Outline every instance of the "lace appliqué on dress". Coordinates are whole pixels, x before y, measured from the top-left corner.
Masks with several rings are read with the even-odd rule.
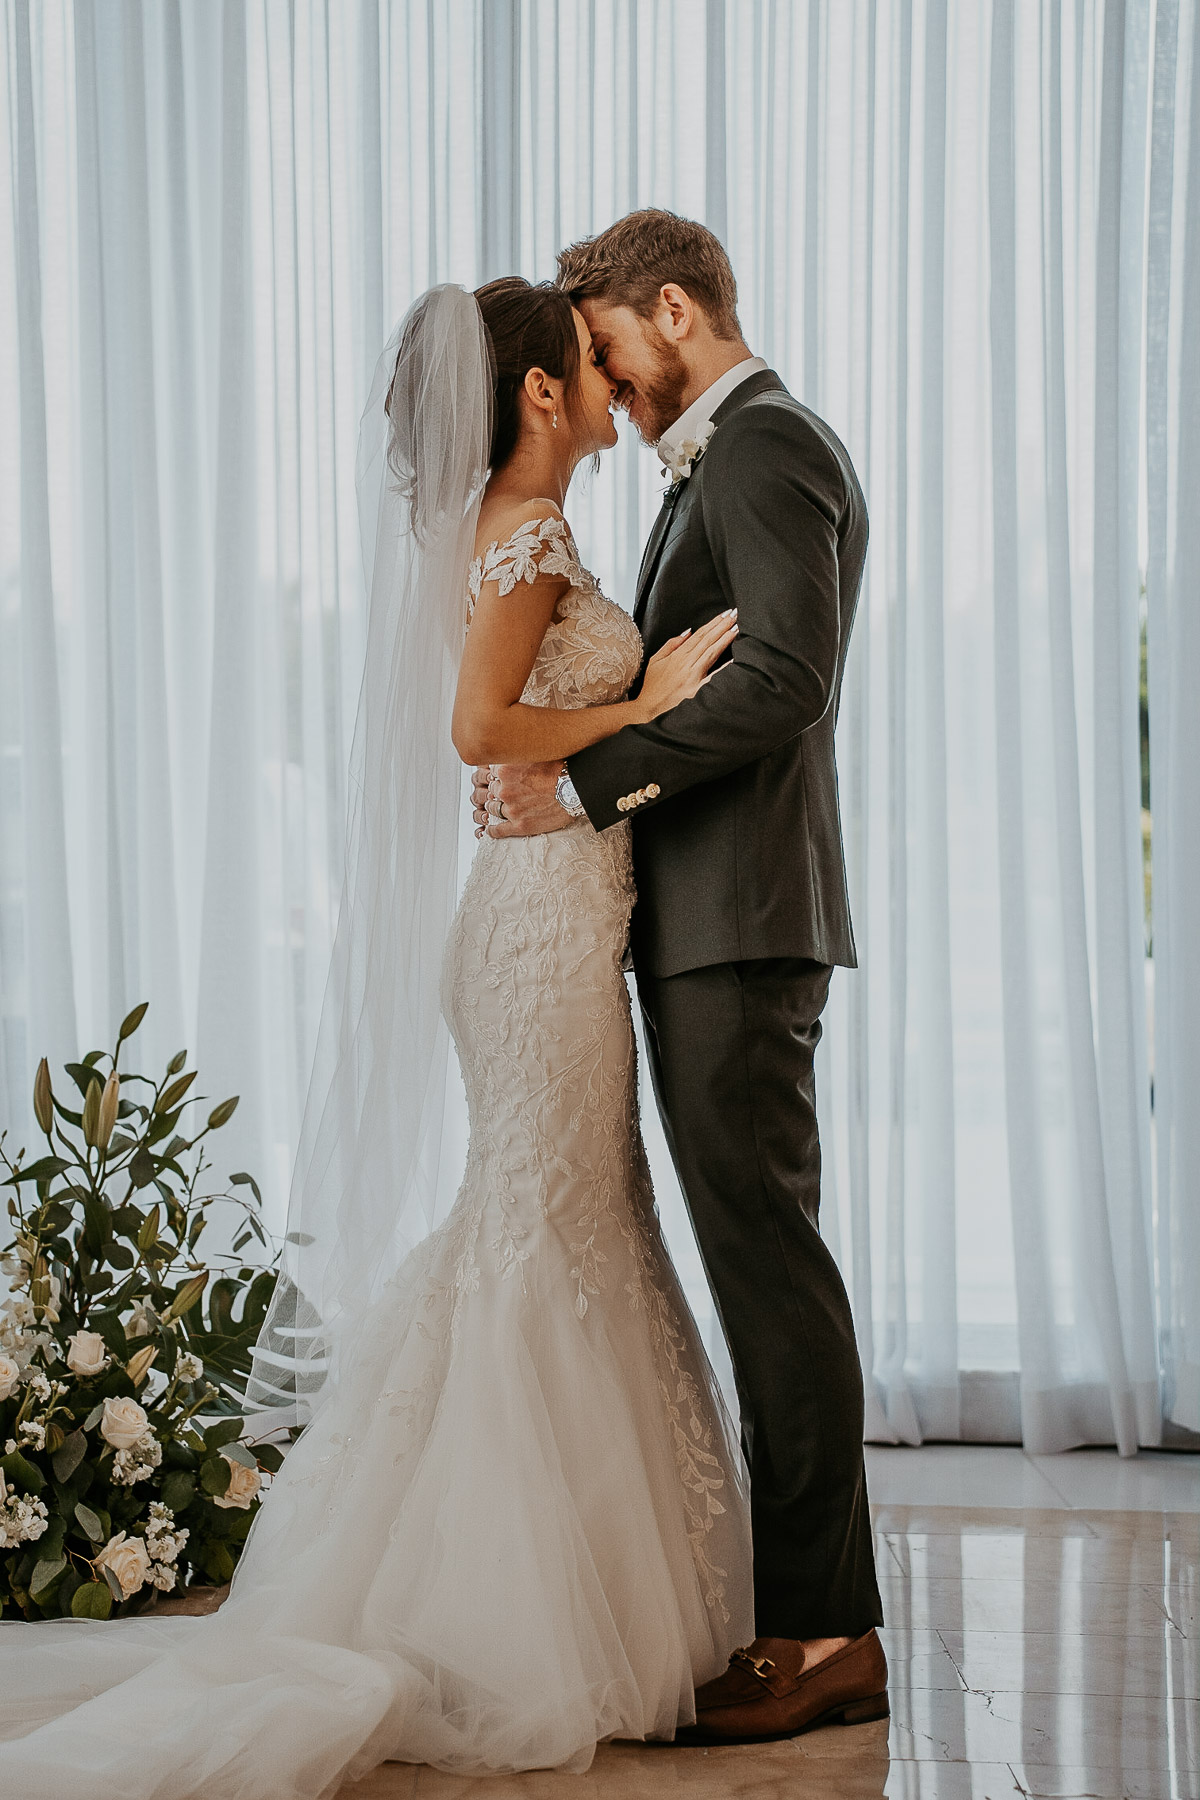
[[[561,576],[573,581],[586,575],[579,562],[569,527],[563,517],[553,515],[524,522],[505,542],[493,542],[470,565],[468,580],[471,613],[485,581],[496,580],[502,598],[512,592],[520,580],[532,585],[540,574]]]

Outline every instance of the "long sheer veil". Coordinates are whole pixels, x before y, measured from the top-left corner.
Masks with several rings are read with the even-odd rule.
[[[453,284],[427,290],[398,325],[379,358],[361,425],[356,479],[369,606],[365,662],[350,757],[347,853],[338,920],[290,1190],[281,1274],[254,1355],[247,1406],[302,1424],[335,1359],[342,1336],[432,1223],[442,1151],[449,1045],[439,1003],[439,966],[456,899],[462,812],[462,767],[450,740],[451,713],[465,627],[466,584],[490,446],[493,388],[486,330],[474,296]]]

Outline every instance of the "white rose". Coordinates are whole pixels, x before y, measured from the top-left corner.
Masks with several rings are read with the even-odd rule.
[[[103,1338],[97,1333],[85,1330],[74,1332],[68,1341],[67,1367],[75,1374],[84,1378],[99,1374],[107,1367],[109,1360]]]
[[[93,1566],[98,1569],[109,1568],[119,1583],[122,1599],[128,1599],[144,1585],[150,1570],[150,1559],[144,1540],[139,1537],[127,1538],[123,1531],[110,1539],[94,1560]]]
[[[226,1495],[214,1496],[215,1503],[218,1507],[247,1509],[261,1488],[261,1477],[258,1469],[249,1467],[230,1457],[225,1456],[230,1465],[230,1479]]]
[[[147,1415],[139,1404],[127,1397],[111,1398],[105,1399],[103,1416],[100,1425],[101,1436],[118,1451],[132,1448],[148,1427]]]
[[[20,1367],[12,1358],[5,1355],[0,1355],[0,1401],[7,1399],[11,1394],[18,1383],[20,1376]]]

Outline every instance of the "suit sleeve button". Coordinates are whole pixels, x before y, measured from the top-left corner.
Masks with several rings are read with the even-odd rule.
[[[645,792],[648,798],[655,799],[659,796],[661,790],[658,784],[652,783],[647,786]]]

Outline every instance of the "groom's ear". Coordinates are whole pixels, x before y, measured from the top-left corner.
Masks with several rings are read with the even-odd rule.
[[[665,338],[676,343],[692,335],[697,320],[697,309],[685,290],[674,283],[666,283],[659,290],[658,303],[653,316],[653,322]]]

